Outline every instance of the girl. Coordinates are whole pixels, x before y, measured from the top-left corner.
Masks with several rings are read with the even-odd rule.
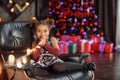
[[[34,33],[35,39],[32,44],[32,56],[31,63],[34,65],[36,65],[42,68],[38,70],[39,69],[35,69],[34,72],[37,73],[33,75],[38,75],[39,73],[40,77],[42,75],[48,75],[50,71],[51,72],[60,72],[69,70],[82,69],[86,67],[86,66],[83,65],[79,63],[71,62],[65,62],[56,56],[58,56],[60,52],[60,51],[56,38],[52,36],[48,36],[50,35],[50,31],[53,23],[54,23],[54,21],[50,19],[46,19],[46,20],[37,21],[35,24],[33,29]],[[93,69],[93,68],[94,67],[90,68]]]
[[[60,62],[64,62],[61,60],[57,57],[55,57],[59,55],[59,46],[58,46],[56,38],[52,36],[49,36],[52,25],[51,27],[52,23],[53,25],[53,20],[40,20],[42,21],[37,21],[34,26],[33,31],[34,29],[34,35],[35,39],[32,44],[33,49],[32,50],[32,56],[35,61],[37,61],[38,64],[44,67],[46,67],[53,64],[53,63]]]

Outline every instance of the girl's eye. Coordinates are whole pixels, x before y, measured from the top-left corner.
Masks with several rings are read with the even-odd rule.
[[[41,33],[41,31],[40,30],[36,31]]]
[[[48,32],[46,30],[43,32]]]

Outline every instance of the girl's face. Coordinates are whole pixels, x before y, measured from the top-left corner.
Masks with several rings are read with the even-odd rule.
[[[43,38],[46,39],[48,39],[49,35],[49,29],[47,25],[45,25],[39,24],[41,25],[37,25],[35,28],[35,33],[37,37],[39,40]]]

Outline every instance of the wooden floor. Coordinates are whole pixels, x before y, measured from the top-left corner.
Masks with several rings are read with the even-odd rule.
[[[120,52],[117,52],[113,53],[105,53],[107,54],[103,53],[94,53],[90,54],[90,57],[84,60],[86,61],[90,61],[95,63],[97,68],[97,70],[95,72],[95,79],[93,80],[120,80]],[[3,76],[0,76],[0,80],[3,80],[2,77]],[[28,80],[24,78],[23,80]]]
[[[105,53],[107,54],[103,53],[96,53],[90,54],[90,56],[89,60],[95,63],[97,68],[95,72],[95,79],[93,80],[120,80],[120,53],[119,52],[116,52],[112,53]]]

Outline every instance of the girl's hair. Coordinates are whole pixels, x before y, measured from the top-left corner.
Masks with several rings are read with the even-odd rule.
[[[51,30],[53,23],[54,25],[54,20],[52,19],[47,19],[43,20],[37,21],[34,23],[34,28],[39,25],[47,25],[50,30]]]

